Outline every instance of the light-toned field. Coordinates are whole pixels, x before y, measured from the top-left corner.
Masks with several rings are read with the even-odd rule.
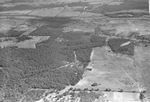
[[[138,84],[139,84],[137,80],[138,80],[136,76],[140,73],[138,69],[135,68],[134,64],[134,60],[131,58],[130,57],[117,55],[109,52],[109,53],[107,52],[105,47],[101,47],[103,48],[95,48],[94,47],[93,52],[91,55],[91,62],[87,68],[91,68],[92,70],[93,71],[88,71],[84,73],[83,78],[83,79],[79,81],[75,87],[78,88],[84,89],[85,88],[90,88],[88,89],[94,88],[98,88],[102,90],[109,89],[117,91],[118,90],[122,89],[125,91],[139,91],[139,89]],[[92,87],[91,85],[94,83],[98,83],[98,86]],[[145,89],[144,88],[140,86],[141,89]]]
[[[14,40],[12,40],[0,42],[0,47],[3,48],[7,47],[11,47],[15,46],[19,48],[34,48],[35,49],[36,48],[36,44],[49,39],[49,36],[28,36],[32,38],[31,39],[19,42],[17,42]]]
[[[129,35],[131,31],[132,32],[139,32],[141,36],[142,35],[146,35],[150,34],[150,28],[149,30],[150,26],[150,23],[147,18],[147,20],[138,20],[134,19],[136,20],[108,20],[110,21],[103,26],[101,26],[101,29],[106,30],[111,30],[117,35],[123,36],[125,37]]]

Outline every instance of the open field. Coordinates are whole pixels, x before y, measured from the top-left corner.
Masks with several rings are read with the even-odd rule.
[[[78,88],[83,88],[83,89],[87,87],[90,88],[100,88],[101,90],[106,89],[119,90],[123,89],[125,91],[134,90],[138,91],[137,83],[136,82],[134,77],[138,72],[135,73],[135,70],[133,64],[133,60],[124,56],[117,56],[117,57],[112,54],[107,52],[105,47],[101,48],[94,48],[92,53],[93,53],[91,57],[91,63],[86,67],[92,69],[92,71],[88,71],[84,73],[83,78],[76,86]],[[90,85],[94,84],[93,83],[97,83],[98,85],[94,87]]]

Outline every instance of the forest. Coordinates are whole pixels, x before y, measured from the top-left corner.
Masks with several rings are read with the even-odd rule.
[[[121,44],[125,43],[129,41],[130,41],[130,39],[118,38],[113,38],[108,40],[108,45],[114,53],[120,54],[118,53],[123,54],[124,54],[133,56],[134,54],[134,44],[131,40],[131,43],[125,46],[121,46]]]

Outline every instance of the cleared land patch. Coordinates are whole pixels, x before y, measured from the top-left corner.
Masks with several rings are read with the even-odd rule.
[[[13,47],[14,46],[20,48],[36,48],[36,44],[49,39],[49,36],[42,36],[44,37],[40,36],[39,37],[37,36],[31,36],[27,37],[24,37],[26,38],[20,37],[17,39],[13,38],[15,39],[12,38],[11,40],[11,38],[5,41],[0,42],[0,44],[1,48],[8,47]]]
[[[106,47],[101,47],[103,48],[95,48],[93,49],[93,53],[92,58],[90,64],[86,67],[92,69],[91,71],[86,71],[83,75],[83,79],[78,82],[75,87],[76,88],[80,88],[82,89],[87,88],[91,89],[92,88],[98,88],[101,90],[109,89],[114,90],[118,90],[122,89],[125,91],[138,91],[137,83],[135,82],[136,78],[134,77],[138,72],[139,71],[135,71],[133,64],[133,60],[125,56],[124,57],[118,56],[117,57],[109,52],[108,54],[105,48]],[[98,86],[92,87],[91,85],[94,83],[98,83]],[[127,82],[124,81],[126,80]]]

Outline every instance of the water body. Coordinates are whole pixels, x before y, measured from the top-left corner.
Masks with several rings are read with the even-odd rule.
[[[103,12],[101,11],[105,12],[103,11],[108,12],[112,12],[124,10],[131,10],[135,9],[144,10],[146,9],[148,12],[149,6],[148,0],[125,0],[124,3],[123,3],[119,5],[104,5],[100,7],[97,9],[96,9],[93,11],[91,12]]]

